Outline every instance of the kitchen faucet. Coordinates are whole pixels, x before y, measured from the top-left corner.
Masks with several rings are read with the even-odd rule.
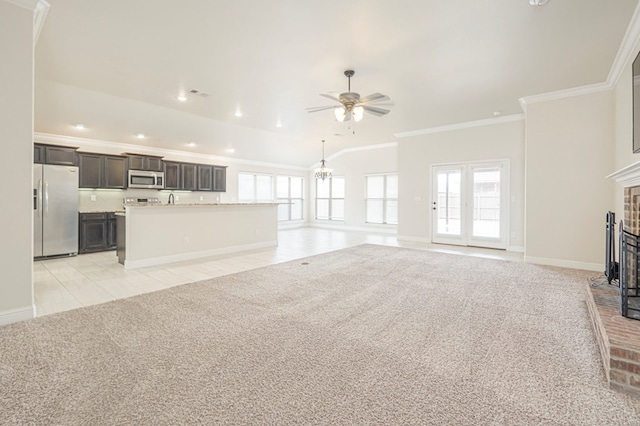
[[[170,193],[168,200],[168,204],[175,204],[174,199],[174,194],[172,193]]]

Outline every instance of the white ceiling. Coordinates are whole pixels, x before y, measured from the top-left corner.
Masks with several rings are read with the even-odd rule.
[[[518,98],[605,81],[638,0],[552,0],[544,7],[531,7],[526,0],[187,0],[50,0],[51,7],[36,49],[35,131],[40,132],[143,145],[307,167],[321,159],[321,139],[326,139],[326,156],[341,149],[395,141],[393,134],[493,117],[494,110],[506,115],[520,113]],[[353,68],[352,90],[364,96],[376,91],[390,96],[394,104],[390,113],[382,118],[368,115],[354,127],[335,121],[331,110],[309,114],[304,108],[332,104],[319,93],[347,91],[344,69]],[[180,104],[174,96],[194,88],[210,94],[209,98],[192,97]],[[78,122],[88,126],[82,133],[71,126]],[[149,136],[142,142],[134,136],[141,131]],[[233,115],[238,107],[244,113],[240,119]],[[185,145],[190,141],[198,143],[193,149]],[[232,146],[234,154],[224,152]]]

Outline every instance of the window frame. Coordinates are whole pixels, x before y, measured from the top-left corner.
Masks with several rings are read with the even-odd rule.
[[[287,207],[288,219],[281,219],[278,216],[278,222],[299,221],[304,221],[304,208],[305,190],[304,192],[305,184],[305,179],[303,176],[287,175],[276,175],[275,183],[276,185],[275,193],[275,197],[276,201],[281,202],[281,201],[287,203]],[[278,178],[287,178],[288,198],[282,198],[278,196]],[[292,178],[299,179],[301,180],[301,186],[300,190],[301,198],[296,198],[292,197],[292,186],[291,182]],[[302,209],[301,218],[297,219],[292,219],[292,209],[294,200],[298,200]]]
[[[242,203],[274,202],[275,198],[275,194],[274,187],[275,183],[274,174],[265,173],[247,172],[238,172],[238,201]],[[253,177],[253,196],[251,199],[247,199],[241,198],[240,193],[240,175],[249,175]],[[265,176],[270,178],[270,198],[257,198],[257,180],[258,176]]]
[[[398,197],[394,198],[388,197],[387,188],[387,180],[389,176],[395,176],[398,181],[398,172],[391,172],[387,173],[365,174],[365,223],[375,225],[386,225],[397,226],[399,222],[388,222],[388,205],[389,201],[395,201],[397,207],[398,201]],[[380,198],[369,197],[369,177],[383,177],[383,196]],[[369,221],[369,200],[376,201],[382,201],[382,222],[373,222]],[[396,195],[399,189],[396,186]]]
[[[315,220],[342,221],[344,221],[344,203],[345,197],[333,197],[333,179],[342,179],[343,183],[343,191],[346,196],[346,180],[344,176],[333,176],[325,179],[325,180],[329,180],[329,197],[318,197],[318,182],[322,179],[316,179],[315,190]],[[328,200],[328,213],[327,218],[318,218],[318,200]],[[334,200],[341,200],[343,203],[343,216],[340,218],[335,218],[333,212],[333,208]]]

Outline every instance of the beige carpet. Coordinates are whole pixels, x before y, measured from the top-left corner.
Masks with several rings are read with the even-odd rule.
[[[640,425],[637,401],[608,390],[585,306],[586,272],[415,250],[366,245],[50,316],[0,328],[0,424],[342,424],[409,424],[464,425],[495,424]]]

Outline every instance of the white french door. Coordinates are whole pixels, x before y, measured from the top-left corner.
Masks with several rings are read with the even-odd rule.
[[[433,190],[432,209],[432,242],[438,243],[507,249],[507,222],[508,178],[509,174],[508,160],[483,163],[469,163],[433,166],[432,173]]]

